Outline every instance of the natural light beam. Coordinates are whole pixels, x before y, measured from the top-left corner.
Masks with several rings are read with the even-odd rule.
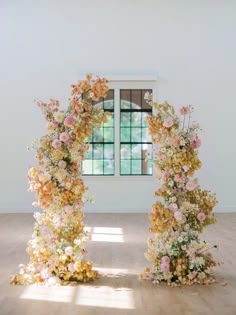
[[[100,233],[103,234],[113,234],[122,235],[123,233],[123,229],[118,227],[93,227],[93,233],[100,234]]]
[[[97,287],[89,286],[79,286],[76,300],[76,304],[81,305],[91,306],[98,307],[115,308],[120,309],[135,309],[134,302],[133,293],[132,289],[128,288],[113,288],[106,286],[95,286]]]
[[[124,238],[123,235],[106,234],[96,234],[92,233],[91,236],[91,240],[97,242],[124,242]]]
[[[61,287],[57,287],[29,286],[24,291],[21,295],[20,297],[21,299],[40,300],[45,301],[62,302],[67,303],[71,302],[75,291],[74,287],[65,286]]]

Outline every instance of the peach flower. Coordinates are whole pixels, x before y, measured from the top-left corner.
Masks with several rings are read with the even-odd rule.
[[[164,121],[163,125],[164,127],[169,128],[172,126],[173,126],[174,121],[173,120],[171,117],[169,117]]]
[[[181,115],[185,115],[189,114],[189,107],[185,106],[184,106],[180,108],[180,111]]]

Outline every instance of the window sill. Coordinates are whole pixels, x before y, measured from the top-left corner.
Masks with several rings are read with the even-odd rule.
[[[155,181],[155,177],[154,175],[148,176],[150,175],[145,176],[145,175],[125,176],[108,176],[110,175],[105,176],[95,175],[96,176],[82,175],[83,179],[90,181],[142,181]]]

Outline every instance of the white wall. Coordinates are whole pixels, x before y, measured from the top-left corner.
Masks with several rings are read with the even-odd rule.
[[[46,100],[50,97],[66,100],[69,95],[69,85],[77,81],[78,76],[87,72],[130,75],[158,74],[158,101],[167,100],[177,106],[191,104],[196,107],[195,118],[201,123],[203,130],[203,144],[201,151],[203,167],[199,174],[202,186],[216,191],[219,201],[219,211],[236,211],[235,192],[235,165],[236,149],[234,141],[236,109],[235,103],[236,47],[235,35],[236,27],[236,1],[224,0],[167,0],[142,0],[93,0],[43,0],[39,1],[9,0],[0,0],[0,7],[0,145],[0,212],[20,212],[33,211],[31,204],[33,198],[27,191],[27,168],[34,164],[33,153],[26,150],[33,139],[39,137],[45,132],[43,119],[39,110],[32,102],[35,97]],[[154,181],[132,182],[117,181],[90,181],[91,191],[97,200],[97,204],[87,207],[91,211],[148,211],[151,207],[153,191],[155,186]]]

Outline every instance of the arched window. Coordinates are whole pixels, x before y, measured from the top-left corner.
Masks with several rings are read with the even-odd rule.
[[[150,176],[153,174],[152,159],[152,147],[151,138],[148,133],[146,117],[152,114],[152,109],[149,104],[145,101],[144,96],[146,92],[153,93],[154,79],[153,82],[146,82],[142,83],[138,82],[119,82],[111,86],[106,98],[95,103],[92,105],[101,107],[106,111],[110,112],[110,116],[107,122],[102,124],[101,128],[94,129],[92,137],[88,140],[90,147],[85,156],[85,159],[82,164],[82,169],[83,175],[94,176],[114,176],[118,177],[131,176]]]

